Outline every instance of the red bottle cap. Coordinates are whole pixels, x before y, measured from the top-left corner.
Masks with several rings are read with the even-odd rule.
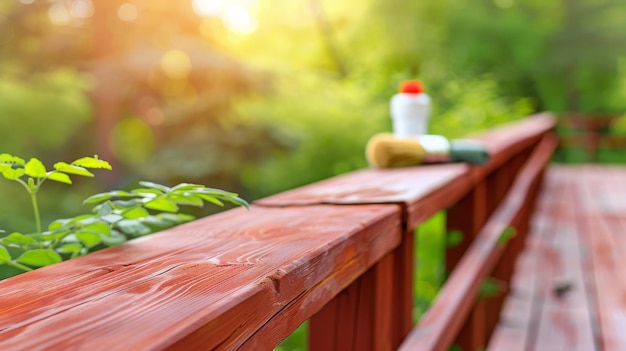
[[[418,94],[422,92],[423,91],[423,87],[421,82],[417,80],[408,80],[401,83],[400,86],[399,92],[401,93],[414,94]]]

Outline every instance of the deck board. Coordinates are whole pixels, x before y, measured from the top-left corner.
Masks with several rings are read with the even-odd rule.
[[[531,231],[524,251],[518,260],[512,282],[511,293],[504,307],[500,321],[488,346],[488,350],[626,350],[626,209],[626,168],[620,167],[586,165],[582,166],[552,166],[547,173],[546,180],[532,222]]]

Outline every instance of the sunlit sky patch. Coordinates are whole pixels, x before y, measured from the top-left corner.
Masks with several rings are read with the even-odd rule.
[[[202,16],[211,17],[217,17],[221,19],[225,27],[234,33],[243,35],[252,33],[257,29],[258,23],[255,17],[256,11],[258,4],[258,0],[193,0],[193,8],[196,13]]]

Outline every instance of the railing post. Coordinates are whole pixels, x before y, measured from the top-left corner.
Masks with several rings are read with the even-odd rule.
[[[448,273],[452,271],[463,255],[476,235],[487,220],[487,184],[485,180],[480,180],[458,203],[448,210],[447,217],[447,227],[448,233],[455,231],[461,232],[462,236],[462,241],[457,245],[448,248],[446,255],[446,270]],[[468,317],[457,338],[457,342],[464,351],[475,351],[486,345],[485,321],[486,314],[484,303],[477,303]]]
[[[394,278],[393,282],[395,291],[393,311],[395,316],[394,323],[394,328],[393,350],[397,349],[409,333],[413,326],[414,288],[415,236],[413,228],[407,228],[403,234],[403,239],[400,246],[394,252]]]
[[[362,276],[352,283],[312,317],[309,321],[309,351],[341,351],[345,350],[384,351],[394,349],[394,332],[393,327],[395,290],[393,281],[394,259],[394,253],[387,255],[371,268]]]

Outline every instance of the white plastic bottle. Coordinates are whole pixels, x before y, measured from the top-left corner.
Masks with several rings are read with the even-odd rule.
[[[415,137],[421,135],[427,134],[430,114],[430,98],[423,90],[421,82],[416,80],[403,81],[400,86],[399,93],[394,95],[391,100],[391,115],[394,135],[399,138]]]

